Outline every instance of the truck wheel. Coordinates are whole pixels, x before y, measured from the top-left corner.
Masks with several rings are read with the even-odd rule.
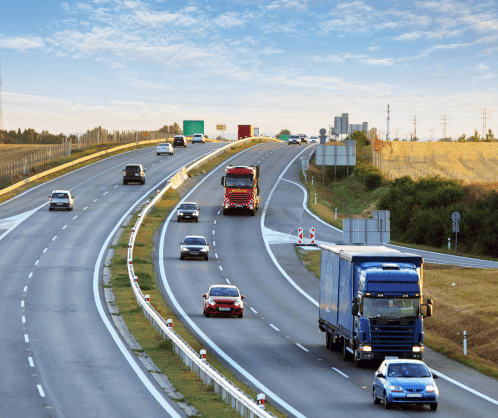
[[[347,349],[347,341],[344,337],[343,344],[343,357],[345,361],[350,361],[352,360],[352,356],[350,352]]]
[[[223,209],[223,215],[227,216],[229,214],[229,210],[227,209]]]
[[[429,404],[431,412],[432,411],[436,411],[438,406],[438,404],[436,403],[432,403],[430,404]]]
[[[123,185],[126,185],[127,183],[124,179],[123,181]]]
[[[357,368],[363,368],[365,365],[365,361],[359,359],[359,355],[358,350],[355,350],[354,358],[354,362]]]
[[[256,212],[256,210],[254,209],[250,211],[250,216],[255,216]]]

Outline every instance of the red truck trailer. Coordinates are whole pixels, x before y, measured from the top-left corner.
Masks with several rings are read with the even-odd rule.
[[[238,125],[238,140],[244,139],[246,138],[253,137],[254,135],[254,127],[251,125]]]
[[[225,175],[221,179],[221,184],[224,188],[223,214],[228,215],[232,209],[248,210],[253,217],[259,207],[260,198],[259,177],[259,166],[230,166],[225,168]]]

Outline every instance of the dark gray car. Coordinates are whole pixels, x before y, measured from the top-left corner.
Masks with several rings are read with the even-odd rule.
[[[145,174],[146,170],[142,166],[141,164],[128,164],[125,168],[123,172],[123,186],[130,182],[137,182],[141,184],[145,184]]]
[[[195,202],[185,202],[181,204],[180,205],[177,210],[177,218],[178,222],[181,220],[192,220],[196,222],[198,222],[200,209]]]

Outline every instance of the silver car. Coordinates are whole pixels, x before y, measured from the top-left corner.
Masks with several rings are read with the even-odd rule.
[[[170,155],[173,155],[174,151],[172,146],[168,143],[159,143],[156,149],[156,154],[158,155],[162,154],[167,153]]]
[[[72,211],[73,209],[74,198],[69,190],[54,190],[49,198],[50,198],[49,205],[49,211],[56,209],[60,209]]]
[[[197,133],[195,134],[193,134],[192,141],[190,142],[194,143],[198,142],[203,143],[205,143],[205,139],[203,134]]]
[[[207,261],[209,258],[209,245],[206,240],[204,236],[187,236],[181,244],[180,242],[180,259],[182,260],[188,257],[203,258]]]

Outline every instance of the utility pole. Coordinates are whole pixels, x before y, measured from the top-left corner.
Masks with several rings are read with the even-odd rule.
[[[435,130],[434,129],[430,129],[429,131],[431,134],[431,142],[433,139],[433,134]]]
[[[483,132],[482,137],[484,141],[486,134],[486,120],[488,119],[487,115],[490,115],[489,111],[487,114],[487,109],[485,108],[481,108],[480,111],[482,112],[483,126]],[[1,82],[0,80],[0,84],[1,86]],[[0,103],[0,107],[1,109],[1,105]]]
[[[389,141],[390,139],[390,107],[388,103],[387,110],[387,128],[386,137],[386,141]]]
[[[451,120],[446,120],[447,116],[445,113],[442,118],[443,118],[443,122],[440,123],[440,125],[443,125],[443,138],[446,139],[446,126],[449,122]]]
[[[1,67],[1,62],[0,64],[0,130],[3,130],[3,113],[2,96],[2,86]]]
[[[396,131],[396,137],[398,140],[398,132],[402,129],[397,128],[393,129]]]
[[[416,121],[417,116],[414,116],[414,120],[413,122],[414,126],[413,137],[416,138],[417,138],[416,131],[417,119]]]

